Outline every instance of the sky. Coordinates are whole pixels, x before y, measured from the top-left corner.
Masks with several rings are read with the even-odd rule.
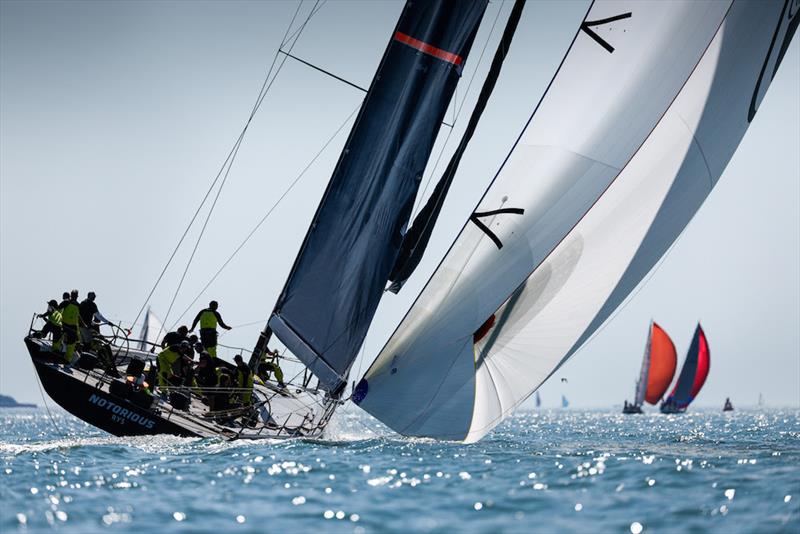
[[[72,288],[95,292],[104,316],[130,325],[245,124],[297,4],[293,2],[24,2],[0,1],[0,393],[42,404],[35,373],[22,341],[34,313],[45,311],[45,302]],[[612,407],[632,397],[651,318],[672,336],[682,362],[697,321],[702,321],[712,353],[711,373],[696,405],[717,408],[730,396],[735,406],[755,405],[760,392],[769,405],[800,407],[800,46],[796,35],[757,114],[716,188],[663,261],[603,328],[540,389],[544,406],[556,406],[564,393],[575,407]],[[166,324],[188,322],[211,298],[218,300],[223,318],[234,327],[220,342],[250,349],[274,305],[345,140],[363,93],[289,59],[282,67],[249,128]],[[544,91],[589,3],[529,0],[499,83],[456,179],[425,260],[401,293],[384,297],[352,376],[357,379],[377,354],[463,224]],[[368,86],[403,3],[329,1],[310,19],[291,52],[360,86]],[[445,163],[462,132],[511,4],[494,1],[489,7],[448,116],[457,122],[448,143],[443,129],[424,180],[433,174],[436,157],[443,149]],[[206,215],[203,211],[149,303],[164,318]],[[190,306],[206,283],[333,135],[330,143],[206,292]],[[311,2],[301,5],[300,19],[307,17]],[[498,27],[490,30],[499,9]]]

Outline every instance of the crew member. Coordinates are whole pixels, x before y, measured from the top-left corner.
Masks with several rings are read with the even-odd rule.
[[[253,375],[248,365],[243,360],[241,355],[237,355],[233,357],[236,364],[237,370],[236,376],[241,400],[243,405],[250,405],[252,396],[253,386]]]
[[[181,359],[183,351],[181,345],[171,345],[159,353],[157,357],[158,369],[158,384],[162,392],[167,392],[170,384],[175,381],[176,376],[173,365]]]
[[[279,355],[276,349],[270,352],[268,348],[265,353],[261,357],[257,370],[259,376],[264,382],[268,381],[270,377],[270,373],[274,373],[275,379],[277,380],[279,388],[285,388],[283,372],[278,363]]]
[[[170,332],[165,335],[161,343],[162,348],[165,348],[169,346],[178,345],[183,341],[187,340],[188,329],[184,324],[175,331]]]
[[[211,301],[208,308],[201,310],[195,318],[190,329],[193,331],[199,322],[200,324],[200,341],[206,350],[212,357],[216,358],[217,336],[217,324],[228,331],[232,328],[225,324],[218,311],[218,303],[215,301]]]
[[[111,324],[100,312],[95,302],[96,294],[91,290],[85,299],[79,304],[79,309],[81,324],[80,332],[81,336],[81,341],[87,348],[91,346],[94,334],[99,334],[99,324],[104,323]]]
[[[66,346],[66,350],[64,357],[67,363],[71,365],[78,340],[78,332],[80,316],[80,306],[78,300],[78,290],[74,289],[70,292],[70,296],[61,313],[62,317],[62,324],[63,336]]]
[[[52,333],[52,352],[61,352],[62,328],[62,315],[58,308],[58,303],[53,299],[48,302],[48,308],[46,312],[37,316],[44,319],[45,319],[45,325],[41,331],[42,337],[46,337],[49,333]]]
[[[195,375],[197,383],[201,389],[203,395],[205,395],[210,404],[213,397],[213,388],[216,388],[219,378],[216,368],[216,362],[207,352],[203,351],[199,355],[199,360]]]
[[[65,308],[68,303],[70,299],[70,292],[64,292],[62,295],[62,300],[58,305],[58,310],[61,311]]]

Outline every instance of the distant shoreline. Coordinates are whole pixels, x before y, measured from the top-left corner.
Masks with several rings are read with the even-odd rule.
[[[17,402],[14,398],[9,396],[0,394],[0,409],[5,408],[38,408],[37,404],[29,403],[21,403]]]

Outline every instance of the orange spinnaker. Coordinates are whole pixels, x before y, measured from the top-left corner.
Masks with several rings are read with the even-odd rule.
[[[665,331],[655,323],[652,324],[650,355],[650,366],[645,397],[645,401],[653,405],[657,404],[669,386],[675,373],[677,364],[677,356],[675,347],[672,341]]]

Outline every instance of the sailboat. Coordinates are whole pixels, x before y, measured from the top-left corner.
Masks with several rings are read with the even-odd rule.
[[[684,413],[689,405],[696,397],[704,385],[710,369],[710,350],[702,327],[698,323],[689,350],[677,381],[672,391],[665,401],[661,404],[660,409],[662,413]]]
[[[535,397],[535,404],[536,408],[540,408],[541,406],[541,399],[540,394],[537,390]]]
[[[140,333],[138,339],[138,349],[142,351],[148,351],[153,352],[158,349],[161,336],[165,333],[162,323],[149,306],[146,311]]]
[[[626,400],[622,413],[631,414],[641,414],[643,405],[645,401],[652,405],[656,405],[660,400],[672,381],[677,365],[677,356],[673,342],[664,330],[656,323],[651,321],[640,374],[637,381],[634,402],[629,405]]]
[[[730,398],[726,398],[723,409],[724,412],[734,411],[734,409],[732,404],[730,400]]]
[[[561,404],[562,408],[568,408],[569,406],[569,402],[565,395],[562,394],[561,397]]]
[[[435,0],[426,2],[406,2],[349,135],[285,285],[248,361],[252,370],[271,352],[267,345],[273,336],[280,340],[292,356],[283,359],[302,363],[305,372],[284,384],[269,381],[253,386],[252,403],[228,410],[214,410],[201,393],[187,385],[153,390],[154,365],[151,352],[141,349],[150,341],[142,339],[137,349],[121,331],[102,343],[114,362],[104,368],[92,354],[100,347],[83,347],[74,366],[64,366],[47,341],[30,335],[24,339],[46,392],[62,407],[89,423],[117,435],[168,433],[190,436],[238,438],[316,437],[322,434],[336,408],[343,403],[349,370],[359,351],[399,252],[422,176],[489,0],[462,2]],[[208,395],[237,393],[236,388],[210,388]],[[127,388],[127,384],[144,384],[149,379],[150,387]],[[232,370],[232,364],[217,360],[222,369]],[[145,379],[147,365],[151,370]]]
[[[791,1],[654,2],[595,0],[574,27],[574,36],[542,98],[530,98],[528,120],[446,254],[399,325],[350,394],[353,402],[402,435],[471,442],[481,439],[508,416],[583,345],[629,295],[680,234],[715,185],[757,111],[800,20]],[[251,365],[261,360],[274,337],[306,368],[302,378],[282,392],[268,383],[254,391],[255,403],[268,414],[255,420],[239,413],[220,419],[193,398],[185,411],[162,399],[145,409],[111,394],[105,374],[75,368],[69,376],[58,363],[47,361],[47,341],[25,339],[48,394],[72,413],[115,434],[168,432],[248,438],[321,435],[336,408],[344,402],[351,369],[381,298],[403,291],[424,253],[461,160],[479,123],[508,54],[527,62],[537,51],[510,47],[525,1],[516,0],[464,134],[437,185],[413,222],[409,219],[426,163],[487,2],[432,1],[407,2],[284,287],[251,355]],[[116,353],[119,364],[143,355],[128,349]],[[128,424],[122,412],[155,422]]]

